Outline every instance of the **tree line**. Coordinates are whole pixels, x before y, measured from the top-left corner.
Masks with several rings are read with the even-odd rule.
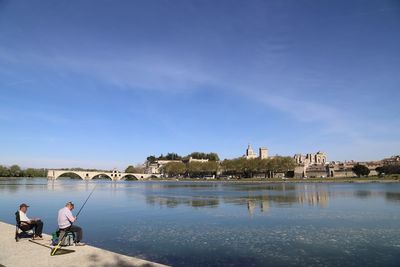
[[[218,154],[216,153],[210,152],[212,153],[196,152],[192,152],[192,153],[185,157],[188,157],[186,158],[192,157],[194,159],[208,159],[210,161],[218,161],[220,160]]]
[[[182,156],[181,156],[176,153],[169,153],[165,155],[161,154],[161,155],[157,157],[153,155],[147,157],[147,161],[150,163],[152,163],[158,160],[181,160],[182,158]]]
[[[144,173],[145,171],[145,167],[142,165],[139,164],[135,166],[131,165],[129,165],[125,170],[124,172],[127,173]]]
[[[289,157],[276,156],[272,158],[264,159],[257,158],[253,159],[238,158],[229,160],[227,159],[221,162],[214,161],[202,162],[190,162],[186,163],[180,162],[172,162],[168,163],[162,167],[162,172],[170,177],[181,176],[193,178],[194,177],[202,177],[210,175],[227,175],[238,178],[252,178],[256,176],[260,177],[261,176],[265,178],[274,178],[276,173],[285,173],[286,176],[293,176],[293,171],[296,165],[293,158]]]
[[[400,174],[400,165],[396,165],[392,164],[393,165],[386,165],[378,167],[375,169],[379,176],[385,175],[389,175]],[[367,176],[370,174],[370,170],[367,166],[360,164],[356,164],[352,169],[352,170],[357,176],[358,177]]]
[[[0,165],[0,177],[46,177],[47,175],[47,169],[41,168],[32,168],[22,169],[17,165],[13,165],[9,167],[4,166]]]
[[[391,165],[386,165],[379,167],[376,168],[376,172],[377,171],[379,175],[387,175],[400,174],[400,165],[397,165],[393,164]]]
[[[161,154],[161,155],[157,157],[153,155],[147,157],[147,162],[152,163],[156,162],[158,160],[186,160],[190,158],[190,157],[194,159],[207,159],[210,161],[220,161],[219,157],[217,153],[209,152],[211,153],[197,152],[192,152],[191,154],[184,156],[182,156],[176,153],[168,153],[165,155]]]

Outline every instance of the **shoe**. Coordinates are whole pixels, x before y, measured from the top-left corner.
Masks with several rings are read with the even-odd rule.
[[[77,242],[79,243],[75,243],[75,246],[85,246],[86,244],[82,242]]]
[[[44,239],[40,236],[35,236],[31,239],[36,240],[42,240]]]

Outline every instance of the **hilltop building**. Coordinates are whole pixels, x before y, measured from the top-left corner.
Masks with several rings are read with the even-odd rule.
[[[325,164],[327,161],[327,157],[326,153],[319,151],[316,153],[310,153],[305,155],[301,154],[296,154],[294,157],[295,162],[298,164],[303,164],[306,166],[312,165],[315,164]]]
[[[269,157],[268,154],[268,149],[266,148],[259,148],[259,157],[262,159],[267,159]]]
[[[397,156],[391,156],[393,157],[383,159],[382,161],[384,165],[400,165],[400,155],[395,155]]]
[[[182,160],[157,160],[153,162],[146,162],[146,166],[145,171],[146,174],[161,174],[162,167],[171,162],[182,162]]]
[[[249,144],[247,149],[246,150],[245,158],[248,159],[252,159],[257,158],[257,156],[252,147],[251,144]]]
[[[323,152],[319,151],[317,153],[299,154],[294,154],[294,159],[297,165],[294,171],[294,176],[298,178],[307,177],[328,177],[328,172],[326,164],[327,164],[327,154]]]
[[[196,159],[192,157],[190,157],[186,159],[181,160],[185,163],[196,162],[204,163],[209,161],[209,159]]]
[[[243,156],[247,159],[254,159],[256,158],[265,159],[269,157],[268,154],[268,148],[262,147],[259,148],[259,155],[256,154],[253,149],[251,145],[252,144],[249,144],[247,149],[246,150],[246,154]]]

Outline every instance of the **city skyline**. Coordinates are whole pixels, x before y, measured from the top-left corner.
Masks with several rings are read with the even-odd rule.
[[[194,151],[218,153],[221,159],[240,157],[249,142],[255,147],[268,147],[270,155],[292,155],[320,150],[328,153],[330,160],[378,160],[400,153],[398,98],[400,45],[400,5],[394,1],[337,1],[331,2],[287,1],[147,1],[143,2],[121,1],[112,4],[107,1],[64,2],[44,1],[0,1],[0,100],[1,146],[0,165],[18,164],[24,167],[49,167],[124,168],[129,165],[143,162],[147,156],[171,152],[186,155]]]

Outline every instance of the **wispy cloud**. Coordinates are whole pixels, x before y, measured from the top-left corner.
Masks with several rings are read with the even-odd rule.
[[[38,53],[22,52],[17,54],[12,51],[6,52],[0,46],[0,58],[12,64],[29,65],[39,65],[50,69],[75,73],[106,82],[114,86],[121,88],[128,88],[152,90],[175,91],[190,90],[202,85],[215,83],[214,77],[194,64],[189,64],[186,62],[180,62],[175,58],[156,57],[139,55],[132,55],[122,59],[122,55],[111,58],[107,57],[71,56],[50,56]],[[17,81],[18,82],[28,82],[26,81]]]
[[[351,114],[340,108],[325,103],[315,102],[306,95],[301,98],[298,94],[290,97],[290,92],[296,92],[299,88],[280,88],[267,87],[262,80],[255,81],[250,78],[229,75],[217,66],[212,66],[189,60],[183,61],[173,57],[151,56],[135,54],[130,50],[119,53],[112,57],[106,56],[74,55],[68,56],[64,55],[50,56],[43,54],[27,52],[18,54],[11,51],[5,52],[4,47],[0,52],[0,58],[14,64],[21,64],[40,65],[45,68],[54,69],[63,72],[73,73],[108,84],[114,87],[122,89],[147,90],[156,90],[177,93],[210,88],[236,94],[245,97],[291,116],[294,120],[308,124],[318,124],[322,134],[333,134],[340,133],[355,141],[364,140],[371,143],[375,142],[364,130],[377,131],[370,127],[374,122],[369,119]],[[53,114],[33,113],[26,115],[41,120],[55,123],[63,121]],[[124,58],[122,54],[129,55]],[[393,130],[399,130],[397,126]]]

